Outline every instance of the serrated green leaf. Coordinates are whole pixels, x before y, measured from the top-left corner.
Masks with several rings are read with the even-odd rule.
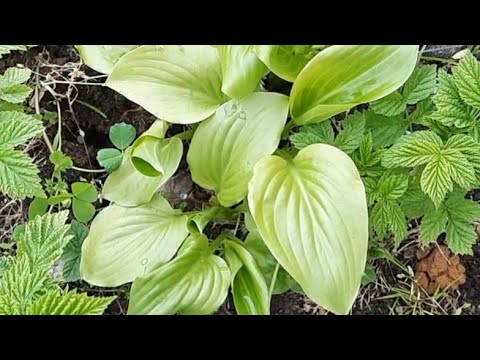
[[[72,236],[72,237],[66,245],[64,249],[60,260],[63,262],[63,272],[62,272],[64,281],[69,282],[77,281],[81,279],[80,269],[81,251],[82,245],[84,241],[88,235],[89,231],[87,227],[83,224],[77,221],[73,220],[70,227],[68,234]]]
[[[82,247],[81,271],[83,279],[95,285],[102,286],[118,286],[132,281],[137,277],[145,274],[158,264],[162,264],[171,260],[188,234],[187,227],[188,217],[177,211],[172,209],[167,201],[157,193],[150,203],[138,207],[128,208],[117,205],[112,205],[101,211],[91,224],[90,232]]]
[[[410,135],[404,136],[399,139],[392,148],[385,153],[382,161],[382,165],[388,168],[397,167],[413,167],[425,164],[432,160],[440,154],[443,143],[440,137],[431,131],[418,131]]]
[[[448,74],[445,70],[440,69],[438,74],[439,84],[437,93],[432,97],[437,109],[431,116],[431,118],[446,126],[454,126],[460,128],[464,128],[473,126],[480,116],[480,110],[479,110],[467,105],[463,100],[459,93],[452,76]]]
[[[59,259],[63,251],[63,249],[70,239],[66,234],[69,228],[65,224],[68,215],[68,211],[64,211],[53,214],[48,213],[42,216],[38,216],[33,220],[29,221],[26,225],[25,230],[18,242],[17,257],[21,258],[25,257],[29,260],[32,269],[39,268],[44,268],[48,269],[55,261]]]
[[[453,81],[461,98],[466,104],[480,110],[480,64],[471,52],[467,52],[465,56],[460,61],[458,65],[454,68],[453,77]]]
[[[368,237],[368,218],[364,186],[354,164],[347,155],[334,147],[318,143],[301,150],[295,158],[286,160],[276,156],[265,157],[255,165],[254,174],[249,184],[248,205],[262,238],[273,255],[292,277],[297,281],[308,296],[322,306],[336,313],[343,314],[348,313],[358,291],[365,266]]]
[[[261,80],[268,72],[268,68],[258,58],[254,51],[254,45],[221,45],[217,46],[221,63],[223,79],[222,84],[222,92],[234,99],[240,100],[253,93],[259,84]]]
[[[102,315],[105,310],[116,297],[91,297],[84,293],[77,293],[76,289],[68,291],[63,291],[53,290],[46,293],[34,301],[26,312],[30,315]]]
[[[13,111],[2,111],[0,114],[0,149],[12,149],[15,147],[24,143],[31,138],[36,136],[41,133],[44,129],[40,121],[29,115]]]
[[[24,199],[26,197],[45,196],[41,185],[41,180],[38,175],[39,171],[30,158],[24,153],[17,151],[4,149],[0,149],[0,192],[14,198]]]
[[[220,107],[214,116],[200,124],[193,137],[187,157],[193,181],[203,187],[215,191],[219,201],[223,206],[229,207],[236,204],[246,197],[248,182],[251,177],[255,163],[262,158],[273,153],[277,149],[288,114],[288,97],[280,94],[268,93],[255,93],[241,101],[232,100]]]
[[[105,168],[109,173],[111,173],[116,170],[120,167],[122,163],[123,155],[119,150],[111,148],[105,148],[107,149],[102,149],[98,151],[97,156],[97,160],[101,166]]]
[[[107,74],[111,73],[115,65],[123,55],[138,47],[140,45],[75,45],[75,46],[86,65],[101,73]]]
[[[253,257],[243,246],[232,241],[228,240],[224,242],[225,252],[227,260],[232,257],[236,257],[240,261],[241,267],[236,273],[232,272],[232,286],[235,308],[239,315],[270,315],[270,296],[266,281],[260,270],[258,265]]]
[[[397,91],[377,101],[371,103],[371,107],[375,114],[382,115],[387,117],[391,117],[396,116],[400,114],[405,111],[407,104],[404,98],[400,92]]]
[[[57,178],[60,178],[62,173],[67,172],[65,171],[73,167],[73,163],[72,159],[68,156],[64,155],[60,150],[56,150],[48,156],[51,163],[55,165],[54,174]]]
[[[409,78],[415,67],[417,59],[418,45],[378,45],[374,46],[356,45],[334,45],[322,51],[307,64],[296,79],[291,92],[290,104],[293,121],[298,125],[320,122],[330,117],[352,108],[360,104],[375,101],[397,90]]]
[[[372,137],[373,143],[376,147],[385,147],[394,144],[399,138],[405,134],[410,125],[410,121],[400,116],[388,117],[376,114],[372,110],[364,112],[366,130],[370,132]]]
[[[41,295],[45,289],[46,285],[49,281],[48,273],[47,269],[41,268],[34,268],[27,257],[23,257],[14,261],[9,268],[5,271],[0,279],[0,315],[18,315],[25,314],[29,304]]]
[[[208,45],[145,45],[131,51],[121,58],[115,66],[106,83],[107,86],[120,93],[130,100],[139,104],[158,118],[172,123],[189,124],[200,122],[211,116],[228,99],[221,91],[222,80],[220,59],[216,48]]]
[[[13,67],[7,69],[4,74],[0,76],[0,91],[11,86],[16,85],[23,84],[29,80],[31,75],[31,70],[24,68],[19,68]]]
[[[395,237],[395,244],[398,246],[407,236],[408,231],[408,226],[405,215],[397,202],[390,200],[381,200],[374,205],[371,214],[371,222],[378,236],[381,238],[385,237],[389,230]]]
[[[407,190],[408,186],[408,174],[393,174],[387,171],[380,179],[378,185],[381,198],[385,200],[397,200],[404,195]]]
[[[421,188],[420,183],[416,182],[411,182],[406,192],[400,200],[402,209],[407,217],[407,218],[412,219],[421,217],[425,214],[428,207],[433,205],[433,204],[427,195],[423,192]]]
[[[283,79],[290,82],[294,82],[298,75],[308,62],[318,53],[312,45],[254,45],[255,52],[260,59],[274,74]]]
[[[422,219],[420,230],[420,240],[421,244],[426,245],[436,241],[438,237],[441,233],[445,232],[447,224],[448,218],[448,214],[444,206],[442,206],[437,209],[430,209],[425,215]]]
[[[167,264],[158,266],[146,275],[136,279],[132,285],[128,313],[132,315],[145,315],[150,314],[154,315],[183,314],[195,314],[200,315],[213,313],[224,301],[227,296],[231,278],[229,268],[223,259],[213,254],[212,250],[208,246],[208,240],[205,235],[198,234],[185,241],[187,245],[175,259]]]
[[[290,140],[295,147],[300,150],[310,145],[321,143],[331,145],[333,145],[335,140],[335,135],[330,121],[325,121],[318,124],[307,125],[302,127],[299,132],[290,136]]]
[[[33,91],[29,86],[25,85],[13,85],[5,88],[0,89],[0,99],[7,102],[15,104],[23,103]]]
[[[334,144],[336,147],[348,154],[353,153],[359,147],[365,128],[365,119],[362,113],[356,113],[346,117],[342,122],[342,129],[336,138]]]
[[[434,92],[436,84],[436,65],[424,65],[426,66],[421,66],[415,69],[408,81],[405,84],[402,91],[403,98],[405,99],[406,104],[412,105],[417,103],[427,98]]]
[[[115,147],[121,150],[125,149],[132,143],[136,136],[136,131],[135,127],[129,124],[123,123],[119,123],[112,126],[109,131],[109,137],[111,141]]]

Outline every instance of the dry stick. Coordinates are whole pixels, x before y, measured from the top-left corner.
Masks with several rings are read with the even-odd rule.
[[[38,86],[39,82],[38,83],[39,78],[38,73],[39,69],[37,66],[36,74],[35,95],[35,110],[37,114],[40,114],[39,99],[38,90],[39,90]],[[107,171],[105,170],[85,169],[80,167],[72,166],[72,170],[73,169],[77,171],[91,173],[103,173]],[[45,129],[42,134],[43,138],[50,153],[54,153],[53,147],[46,133]]]

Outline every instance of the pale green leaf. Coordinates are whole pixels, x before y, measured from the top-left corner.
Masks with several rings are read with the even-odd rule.
[[[111,73],[115,65],[123,55],[138,47],[140,45],[75,45],[84,63],[93,69],[101,73],[107,74]]]
[[[354,164],[346,154],[329,145],[317,144],[301,150],[295,158],[286,160],[276,156],[270,156],[261,160],[255,165],[254,174],[249,184],[248,205],[261,235],[272,254],[312,300],[334,313],[345,314],[350,310],[358,291],[365,266],[368,237],[368,221],[367,206],[364,187]]]
[[[158,118],[172,123],[187,124],[196,123],[206,119],[215,113],[218,107],[228,99],[221,92],[222,79],[220,59],[216,48],[208,45],[146,45],[138,48],[123,56],[115,66],[107,81],[106,85],[122,94],[130,100],[139,104]]]
[[[191,314],[201,315],[213,313],[226,299],[231,279],[229,268],[223,259],[213,254],[213,250],[209,248],[207,236],[199,234],[186,240],[187,245],[174,260],[164,265],[160,265],[144,276],[136,279],[133,284],[131,289],[128,315],[146,315]]]
[[[77,293],[76,289],[68,291],[63,291],[53,290],[46,293],[34,301],[26,312],[30,315],[102,315],[107,307],[116,297],[91,297],[84,293]]]
[[[240,260],[241,268],[234,274],[232,271],[232,286],[235,308],[239,315],[270,315],[270,302],[269,289],[258,265],[253,257],[243,246],[232,241],[224,241],[225,253],[234,253],[230,255],[236,257]]]
[[[312,45],[255,45],[255,52],[260,59],[274,74],[283,79],[290,82],[294,82],[298,75],[309,61],[318,53]]]
[[[416,65],[418,46],[414,45],[334,45],[322,51],[311,60],[300,73],[293,86],[290,99],[291,113],[295,123],[299,125],[319,122],[361,104],[374,101],[386,96],[401,87],[410,76]]]
[[[193,181],[205,188],[214,190],[220,203],[227,207],[234,205],[246,197],[248,182],[251,177],[255,163],[262,158],[273,153],[278,147],[283,129],[285,125],[288,113],[288,98],[284,95],[272,93],[255,93],[241,101],[233,100],[221,106],[213,117],[199,125],[193,137],[187,158]]]
[[[241,99],[253,93],[258,86],[262,78],[268,71],[267,67],[261,62],[253,51],[254,45],[219,45],[217,48],[219,52],[221,63],[223,77],[222,88],[222,92],[234,99]]]
[[[114,204],[101,211],[91,224],[90,232],[82,247],[81,272],[83,279],[94,285],[115,287],[133,281],[134,279],[147,273],[156,265],[165,263],[171,260],[184,240],[187,236],[187,223],[188,217],[170,207],[167,201],[157,193],[150,203],[138,207],[128,208]]]
[[[461,98],[466,104],[480,110],[480,64],[473,54],[468,52],[461,60],[458,65],[454,68],[453,77],[453,81]]]
[[[4,149],[0,149],[0,192],[14,198],[24,199],[26,197],[45,196],[41,184],[41,180],[38,175],[39,171],[30,158],[24,153],[17,151]]]
[[[108,177],[104,185],[102,196],[106,199],[122,206],[136,206],[148,203],[156,192],[176,171],[179,165],[183,151],[183,145],[181,140],[177,138],[163,140],[163,145],[160,153],[156,153],[163,166],[164,172],[161,176],[155,177],[146,176],[135,169],[130,159],[131,148],[126,150],[124,156],[121,166]]]

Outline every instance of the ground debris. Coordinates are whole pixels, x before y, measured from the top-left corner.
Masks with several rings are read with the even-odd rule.
[[[450,290],[457,290],[459,286],[465,284],[466,280],[465,269],[459,257],[451,253],[449,249],[445,246],[436,246],[432,248],[419,250],[416,255],[418,260],[415,270],[415,279],[417,283],[427,294],[432,295],[437,291]]]

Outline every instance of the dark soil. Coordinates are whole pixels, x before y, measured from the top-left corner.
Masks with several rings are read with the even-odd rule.
[[[90,169],[101,168],[96,160],[97,151],[103,148],[112,147],[108,134],[110,127],[116,123],[125,122],[133,125],[139,134],[147,130],[156,118],[114,91],[102,86],[77,86],[78,92],[76,99],[100,110],[106,117],[77,101],[70,107],[67,99],[61,100],[62,118],[62,151],[73,159],[75,166]],[[73,46],[64,46],[50,45],[37,47],[25,53],[15,53],[0,61],[0,74],[9,66],[20,64],[35,68],[38,56],[48,59],[49,63],[61,65],[70,62],[75,62],[79,60]],[[200,188],[191,181],[185,160],[183,161],[169,192],[172,203],[179,204],[185,201],[187,209],[202,208],[210,199],[211,193]],[[460,288],[462,301],[472,304],[467,313],[480,314],[480,245],[476,245],[474,257],[461,257],[466,267],[467,281]],[[326,314],[326,312],[303,296],[293,292],[289,292],[272,298],[271,314],[284,315]],[[360,296],[352,312],[356,315],[377,314],[388,314],[394,300],[377,300],[378,296],[373,296],[366,302],[367,295],[373,293],[384,296],[388,294],[380,291],[372,284],[361,290],[364,295]],[[42,178],[46,179],[50,178],[53,170],[51,164],[47,161],[48,151],[42,141],[30,153],[37,158],[41,171]],[[125,314],[128,307],[127,293],[124,288],[115,293],[105,290],[103,295],[117,295],[118,299],[112,303],[105,314],[114,315]],[[385,261],[377,261],[377,272],[383,276],[389,284],[395,284],[400,272]],[[70,183],[82,179],[102,181],[107,175],[68,171],[64,179]],[[56,104],[52,96],[46,92],[40,103],[41,110],[57,112]],[[266,88],[278,87],[279,92],[288,92],[291,85],[271,76],[267,81]],[[223,315],[232,315],[236,313],[230,296],[216,314]],[[90,287],[87,283],[72,284],[89,293],[99,295],[103,290]],[[428,55],[442,57],[447,56],[432,45]],[[48,137],[53,140],[57,125],[53,124],[47,130]],[[66,85],[59,85],[55,90],[62,95],[66,90]],[[84,66],[82,70],[89,75],[99,75]],[[176,126],[169,133],[183,131],[182,127]]]

